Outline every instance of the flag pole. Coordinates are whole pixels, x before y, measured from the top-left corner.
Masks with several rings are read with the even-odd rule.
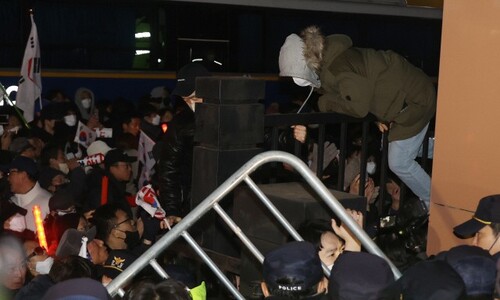
[[[13,107],[15,111],[18,116],[22,121],[24,125],[27,129],[30,129],[30,127],[20,110],[13,103],[10,99],[8,94],[3,84],[1,82],[0,85],[0,89],[2,93],[2,97],[4,101],[6,101],[9,105]]]

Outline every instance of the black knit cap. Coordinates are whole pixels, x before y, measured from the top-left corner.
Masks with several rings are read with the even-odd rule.
[[[119,162],[131,163],[137,161],[137,157],[129,156],[122,150],[118,149],[113,149],[109,151],[106,153],[104,162],[106,167],[108,168],[114,164],[118,163]]]
[[[63,211],[68,210],[68,209],[76,204],[76,200],[74,195],[69,189],[65,188],[63,189],[57,190],[51,197],[48,204],[49,206],[49,210],[52,211],[56,211],[60,210]]]
[[[177,81],[176,86],[172,93],[173,95],[177,95],[183,97],[191,95],[195,90],[196,77],[206,77],[211,75],[209,71],[200,63],[189,63],[184,66],[178,71],[177,76]]]

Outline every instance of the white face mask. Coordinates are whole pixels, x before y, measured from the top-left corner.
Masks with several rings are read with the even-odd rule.
[[[64,174],[68,174],[70,170],[69,171],[69,167],[67,163],[59,163],[58,166],[60,171],[64,173]]]
[[[155,117],[153,117],[151,123],[156,126],[160,124],[160,119],[161,119],[159,115],[155,115]]]
[[[72,127],[76,125],[76,116],[74,115],[68,115],[64,116],[64,121],[66,125]]]
[[[311,86],[312,84],[311,82],[301,78],[293,77],[293,80],[296,85],[303,87]]]
[[[26,220],[24,216],[18,213],[16,213],[12,218],[9,223],[9,228],[11,231],[22,232],[26,229]]]
[[[366,171],[369,175],[373,175],[375,173],[376,169],[376,163],[374,162],[368,162],[366,167]]]
[[[91,100],[90,98],[86,98],[81,100],[81,105],[82,103],[83,108],[88,109],[90,108],[91,104]]]
[[[3,135],[4,131],[4,129],[3,125],[0,125],[0,135]]]
[[[48,274],[53,264],[54,260],[53,258],[49,256],[43,261],[36,262],[35,267],[36,272],[37,272],[40,274]]]

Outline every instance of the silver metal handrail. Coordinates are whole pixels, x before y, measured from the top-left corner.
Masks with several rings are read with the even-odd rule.
[[[252,254],[262,263],[263,257],[259,250],[255,247],[241,230],[222,209],[217,203],[244,180],[278,220],[296,240],[302,240],[295,230],[249,177],[258,167],[269,162],[280,162],[285,163],[293,167],[295,171],[302,176],[318,195],[332,210],[360,241],[367,251],[379,256],[387,261],[391,268],[396,279],[402,276],[400,272],[363,230],[350,216],[339,202],[308,167],[301,160],[289,153],[278,151],[269,151],[257,155],[239,169],[197,206],[166,234],[155,243],[107,286],[108,293],[113,296],[142,269],[152,262],[156,263],[155,258],[159,255],[180,236],[182,236],[221,281],[236,299],[245,299],[223,273],[187,232],[190,227],[204,215],[212,209],[214,209],[249,249]]]

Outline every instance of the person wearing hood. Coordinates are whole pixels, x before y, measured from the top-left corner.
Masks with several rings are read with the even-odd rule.
[[[57,123],[55,130],[55,134],[56,140],[59,140],[64,147],[64,154],[69,157],[81,158],[82,152],[80,148],[78,143],[74,142],[74,140],[78,127],[78,123],[80,119],[80,113],[75,103],[71,102],[65,102],[60,104],[62,109],[62,122]]]
[[[295,83],[300,86],[309,86],[321,94],[318,101],[318,107],[323,112],[334,112],[362,118],[371,113],[377,117],[380,131],[388,133],[389,147],[389,168],[430,208],[430,177],[415,160],[418,150],[424,139],[429,123],[436,111],[436,91],[430,78],[421,70],[412,65],[401,56],[392,51],[381,51],[354,47],[351,38],[345,35],[336,34],[325,37],[317,26],[310,26],[302,31],[301,35],[292,34],[287,37],[280,51],[279,60],[280,76],[292,77]]]
[[[79,110],[82,122],[86,124],[88,127],[93,129],[102,127],[99,121],[98,112],[96,107],[94,94],[91,90],[84,87],[81,87],[76,91],[74,101]]]

